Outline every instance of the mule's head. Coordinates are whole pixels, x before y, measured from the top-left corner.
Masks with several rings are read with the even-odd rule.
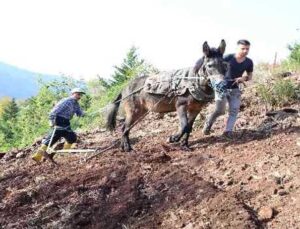
[[[223,55],[225,51],[226,45],[225,41],[221,39],[221,42],[218,48],[213,48],[209,47],[208,43],[205,41],[203,45],[203,54],[204,54],[203,58],[203,62],[201,68],[201,74],[208,79],[212,80],[213,79],[223,79],[225,74],[227,70],[227,64],[223,59]]]

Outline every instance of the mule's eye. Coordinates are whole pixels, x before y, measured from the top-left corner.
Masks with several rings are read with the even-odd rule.
[[[214,65],[211,64],[207,64],[207,67],[210,68]]]

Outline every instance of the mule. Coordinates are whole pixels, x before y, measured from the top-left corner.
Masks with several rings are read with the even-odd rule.
[[[122,150],[128,152],[132,150],[129,137],[131,127],[149,111],[160,113],[165,113],[177,111],[180,122],[180,128],[179,132],[169,137],[169,143],[178,142],[182,139],[181,145],[184,150],[189,150],[188,140],[196,117],[207,102],[200,101],[196,100],[188,90],[182,95],[177,96],[175,95],[170,97],[162,95],[152,94],[139,89],[143,87],[148,76],[143,76],[133,79],[123,91],[117,96],[107,114],[106,123],[107,129],[114,130],[116,125],[116,117],[121,100],[123,103],[125,114],[125,121],[122,130],[123,132],[121,142],[121,146]],[[199,73],[208,80],[214,77],[224,77],[226,69],[226,65],[223,60],[223,55],[225,51],[226,44],[224,40],[222,40],[218,48],[210,48],[207,42],[204,42],[202,47],[203,51],[203,56],[194,68],[193,76],[199,76],[198,73]],[[207,83],[200,88],[206,93],[213,93],[211,85]]]

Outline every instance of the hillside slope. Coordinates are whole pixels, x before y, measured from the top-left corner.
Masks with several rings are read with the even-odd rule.
[[[37,94],[38,90],[38,80],[39,78],[45,81],[53,80],[59,78],[58,76],[48,75],[46,74],[36,73],[26,70],[10,65],[0,62],[0,97],[7,96],[18,99],[25,99]]]
[[[300,133],[300,120],[299,113],[280,111],[266,118],[263,106],[251,92],[251,88],[247,88],[239,120],[237,124],[237,137],[233,140],[228,140],[221,136],[225,117],[220,118],[216,124],[214,133],[209,136],[202,136],[200,129],[201,119],[197,120],[196,127],[191,137],[192,152],[181,151],[179,144],[166,144],[165,139],[177,130],[177,119],[176,114],[165,115],[164,119],[157,119],[154,114],[149,115],[132,130],[132,137],[134,152],[130,153],[120,152],[118,145],[90,160],[84,161],[89,156],[76,154],[55,156],[60,167],[54,167],[48,162],[37,165],[29,157],[36,147],[37,143],[30,147],[8,153],[0,161],[0,228],[84,228],[204,228],[298,228],[300,224],[299,216],[300,212],[300,147],[295,143]],[[80,134],[79,148],[94,148],[103,149],[111,145],[120,135],[120,129],[115,135],[96,129],[92,131]],[[294,111],[299,111],[299,104],[293,104]]]

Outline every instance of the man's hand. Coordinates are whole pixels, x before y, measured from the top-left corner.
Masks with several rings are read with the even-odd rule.
[[[252,79],[252,75],[253,73],[252,72],[248,72],[247,75],[241,76],[243,77],[236,78],[234,84],[236,84],[243,83],[243,84],[247,81],[253,80]]]
[[[242,76],[244,77],[240,77],[236,78],[233,84],[234,86],[234,84],[238,84],[243,83],[244,84],[247,80],[248,82],[248,77],[246,76]]]

